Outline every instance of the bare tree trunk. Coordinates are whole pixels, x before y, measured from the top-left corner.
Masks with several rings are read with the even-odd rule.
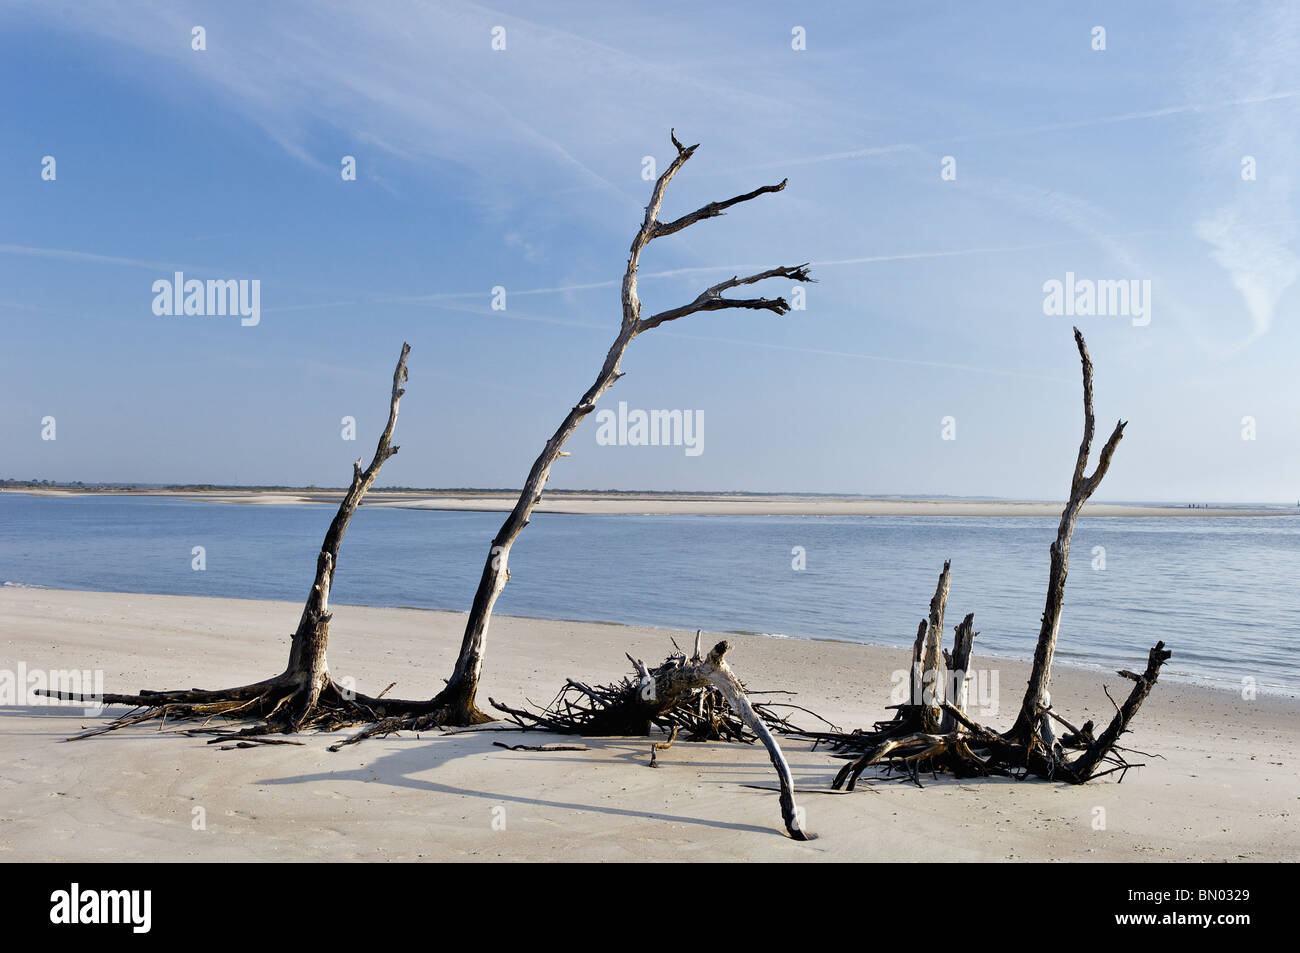
[[[326,655],[331,615],[328,607],[330,590],[337,565],[339,548],[351,520],[366,493],[374,483],[384,463],[400,450],[391,442],[408,373],[406,363],[410,350],[409,344],[404,343],[393,377],[389,416],[369,466],[363,470],[360,457],[354,463],[352,481],[324,538],[317,562],[316,576],[308,595],[298,627],[293,636],[288,664],[282,677],[296,682],[302,687],[290,717],[296,726],[315,706],[322,690],[330,681]]]
[[[399,450],[391,441],[407,376],[406,362],[411,348],[404,343],[393,376],[389,416],[370,465],[363,471],[360,458],[354,463],[352,480],[327,531],[318,556],[315,578],[291,643],[287,666],[280,675],[247,685],[217,690],[141,691],[137,694],[105,694],[100,702],[105,705],[125,705],[145,710],[76,736],[87,737],[156,718],[179,720],[217,716],[257,721],[255,725],[237,733],[252,738],[273,732],[302,730],[309,721],[313,727],[335,727],[381,717],[386,706],[425,707],[427,702],[387,702],[343,693],[331,680],[326,657],[330,625],[329,598],[341,543],[351,519],[386,461]],[[81,696],[58,692],[56,697],[81,700]],[[207,732],[225,736],[224,729]],[[329,695],[328,704],[322,704],[325,692]]]
[[[1047,705],[1046,693],[1050,684],[1051,666],[1059,632],[1072,535],[1081,508],[1103,479],[1126,425],[1124,421],[1119,421],[1103,448],[1092,476],[1085,475],[1095,429],[1093,402],[1093,366],[1082,334],[1075,327],[1074,335],[1082,366],[1085,416],[1085,426],[1072,479],[1070,495],[1059,524],[1057,538],[1052,545],[1047,594],[1031,675],[1016,722],[1008,733],[1008,738],[1028,739],[1040,720]]]
[[[953,708],[964,714],[967,710],[969,677],[968,669],[973,646],[973,639],[978,633],[973,630],[973,613],[969,613],[956,628],[953,651],[948,659],[949,681],[954,691],[950,700]],[[960,731],[960,726],[950,714],[945,712],[943,723],[943,730]]]
[[[562,454],[563,446],[585,417],[594,410],[596,401],[622,374],[618,368],[619,361],[635,333],[635,326],[625,323],[609,351],[597,379],[566,416],[533,464],[517,503],[492,541],[468,617],[459,654],[450,681],[435,699],[435,703],[449,708],[451,719],[469,724],[490,720],[475,704],[482,669],[487,633],[493,608],[510,577],[508,562],[511,548],[519,535],[528,524],[532,513],[550,476],[551,467]]]
[[[924,688],[922,658],[928,625],[927,619],[921,619],[913,646],[912,659],[911,684],[909,698],[910,704],[914,706],[922,705]]]
[[[944,700],[944,680],[940,666],[944,616],[950,585],[950,562],[946,560],[930,604],[928,626],[922,659],[922,727],[925,732],[933,732],[938,730],[942,720],[941,706]]]
[[[941,650],[941,627],[947,592],[948,563],[945,567],[927,620],[921,623],[912,655],[914,675],[912,700],[893,720],[876,722],[871,731],[798,732],[830,747],[849,761],[837,774],[832,786],[851,790],[867,767],[904,770],[918,786],[920,771],[945,769],[960,777],[993,773],[1079,783],[1117,771],[1121,781],[1129,768],[1141,766],[1128,762],[1117,742],[1156,682],[1161,666],[1172,656],[1161,641],[1151,649],[1145,673],[1119,672],[1138,683],[1101,737],[1095,739],[1091,720],[1076,728],[1051,709],[1050,668],[1058,635],[1073,528],[1082,507],[1103,479],[1127,424],[1120,420],[1100,453],[1094,473],[1085,474],[1095,429],[1092,382],[1093,367],[1082,335],[1076,327],[1073,334],[1083,367],[1085,426],[1068,499],[1053,543],[1047,598],[1030,680],[1013,729],[1001,734],[968,717],[968,672],[975,635],[971,613],[956,628],[952,653],[943,652],[953,684],[946,702],[928,693],[934,682],[935,653]],[[1053,721],[1069,729],[1058,741]],[[939,728],[934,727],[936,706],[943,716]],[[1082,752],[1071,761],[1066,749]],[[1098,773],[1103,762],[1111,767]]]
[[[562,421],[532,465],[517,502],[491,544],[467,620],[461,646],[451,679],[433,702],[446,708],[451,723],[472,724],[488,719],[475,705],[492,609],[510,577],[508,562],[512,546],[525,527],[550,477],[551,468],[563,452],[565,443],[607,390],[623,375],[619,363],[633,338],[645,331],[694,312],[738,308],[786,313],[789,308],[784,298],[735,299],[722,297],[722,291],[776,277],[805,282],[812,281],[806,265],[782,266],[742,278],[738,276],[710,287],[689,304],[641,319],[641,303],[637,289],[637,273],[642,252],[653,239],[670,235],[704,219],[722,215],[727,208],[766,193],[782,191],[786,181],[720,202],[714,202],[669,223],[657,220],[667,186],[699,146],[685,147],[672,135],[677,156],[656,182],[642,223],[632,243],[622,285],[622,321],[618,335],[610,347],[599,375]]]

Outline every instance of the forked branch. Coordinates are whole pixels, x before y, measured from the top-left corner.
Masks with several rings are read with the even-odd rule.
[[[789,311],[788,302],[783,298],[732,299],[721,297],[722,291],[776,277],[780,277],[803,283],[814,283],[808,270],[808,263],[796,266],[781,266],[742,278],[735,276],[708,288],[688,304],[660,312],[639,322],[637,329],[638,334],[668,322],[693,313],[720,310],[731,308],[758,310],[768,310],[781,316]]]
[[[1052,663],[1059,632],[1072,536],[1080,511],[1105,476],[1116,448],[1122,437],[1127,422],[1119,420],[1101,452],[1096,466],[1090,477],[1086,472],[1095,432],[1095,415],[1093,405],[1093,365],[1083,336],[1076,326],[1074,336],[1082,367],[1085,421],[1083,434],[1072,478],[1070,496],[1063,510],[1056,539],[1052,544],[1047,591],[1031,675],[1018,717],[1008,736],[1026,742],[1046,715]]]

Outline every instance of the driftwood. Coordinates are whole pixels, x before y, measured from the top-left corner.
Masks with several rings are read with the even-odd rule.
[[[249,723],[241,729],[209,728],[186,729],[187,734],[213,734],[212,743],[308,730],[330,731],[346,726],[383,720],[399,714],[412,717],[429,715],[431,704],[426,701],[406,701],[356,693],[332,680],[326,658],[330,624],[329,596],[338,564],[338,553],[349,523],[383,466],[400,449],[391,442],[407,377],[408,344],[404,344],[393,377],[388,419],[369,465],[363,469],[360,458],[354,463],[352,480],[327,531],[318,556],[315,577],[291,643],[286,670],[270,679],[238,687],[214,690],[141,691],[135,694],[105,694],[101,697],[61,691],[43,691],[43,695],[110,706],[128,706],[133,710],[108,724],[80,733],[73,738],[85,738],[148,721],[179,722],[219,719]],[[242,743],[227,747],[251,747],[257,745]]]
[[[489,698],[490,703],[520,727],[587,736],[647,736],[654,728],[669,734],[668,742],[651,743],[651,766],[658,766],[657,751],[667,749],[682,731],[691,740],[762,741],[779,779],[781,812],[788,834],[799,841],[815,837],[803,829],[802,814],[795,806],[793,780],[789,767],[769,723],[794,734],[799,730],[772,709],[779,703],[752,703],[744,687],[724,658],[731,646],[725,641],[718,642],[706,657],[701,657],[697,632],[696,650],[690,658],[678,651],[654,670],[628,655],[637,673],[610,686],[592,686],[570,679],[547,708],[533,711],[511,707]]]
[[[705,289],[692,302],[644,317],[636,281],[642,252],[655,239],[671,235],[703,220],[723,215],[728,208],[765,194],[783,191],[786,181],[704,206],[668,223],[658,220],[667,187],[699,146],[685,146],[670,132],[677,155],[655,183],[642,222],[632,242],[621,290],[622,318],[618,332],[593,383],[567,413],[530,468],[517,501],[490,545],[469,614],[452,676],[430,705],[439,711],[440,724],[468,725],[490,720],[476,705],[491,615],[496,602],[510,578],[509,559],[513,545],[528,524],[558,458],[569,455],[562,448],[606,391],[625,375],[619,365],[629,345],[639,334],[693,313],[729,309],[765,310],[782,316],[790,310],[785,298],[724,298],[724,291],[774,278],[811,283],[807,264],[775,267],[743,277],[735,276]],[[427,713],[389,719],[368,729],[349,741],[406,729],[419,729],[430,725]]]
[[[1031,675],[1014,726],[1002,733],[973,721],[967,709],[967,676],[975,635],[973,613],[956,626],[952,652],[943,651],[943,669],[940,665],[942,623],[950,586],[950,565],[945,563],[926,619],[921,622],[913,649],[912,683],[907,704],[898,705],[892,720],[877,722],[869,731],[804,733],[836,751],[848,761],[834,779],[834,789],[853,789],[862,772],[871,767],[902,771],[918,785],[920,773],[947,771],[959,777],[999,774],[1081,783],[1108,774],[1142,766],[1127,761],[1118,742],[1157,680],[1161,667],[1172,656],[1161,641],[1151,648],[1143,673],[1118,672],[1136,683],[1101,735],[1096,737],[1091,720],[1077,729],[1053,710],[1049,691],[1051,666],[1059,631],[1072,535],[1079,513],[1106,473],[1127,424],[1119,420],[1102,450],[1092,475],[1086,474],[1095,428],[1093,405],[1093,366],[1083,337],[1076,327],[1074,335],[1082,366],[1085,417],[1084,430],[1069,495],[1052,547],[1047,596]],[[1057,738],[1054,722],[1068,730]]]

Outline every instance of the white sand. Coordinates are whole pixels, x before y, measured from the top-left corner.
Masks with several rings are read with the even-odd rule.
[[[824,793],[840,763],[800,742],[786,744],[801,796],[816,842],[801,845],[782,835],[775,795],[745,785],[773,786],[774,777],[761,746],[678,743],[650,770],[646,739],[588,740],[582,753],[507,752],[491,741],[576,743],[555,736],[487,733],[391,737],[329,754],[324,736],[305,736],[306,745],[220,752],[197,739],[140,727],[70,744],[59,739],[101,720],[49,707],[0,706],[0,860],[732,860],[920,860],[937,855],[949,860],[1295,860],[1299,855],[1300,709],[1290,700],[1243,701],[1234,695],[1162,681],[1140,714],[1128,744],[1161,755],[1117,785],[1111,777],[1080,787],[1002,779],[927,781],[924,790],[889,780],[862,786],[853,794]],[[236,685],[279,672],[301,607],[287,603],[0,588],[0,670],[101,668],[109,691]],[[625,673],[624,651],[657,661],[669,647],[667,630],[500,618],[493,622],[481,699],[548,701],[566,675],[605,682]],[[892,671],[906,664],[905,652],[847,644],[734,636],[731,663],[752,688],[794,688],[800,702],[847,726],[864,726],[884,715]],[[335,674],[371,694],[396,679],[395,696],[428,697],[451,668],[464,617],[460,614],[337,606],[329,659]],[[1075,722],[1110,711],[1101,684],[1125,692],[1124,680],[1059,667],[1052,690],[1059,710]],[[1003,709],[995,724],[1009,723],[1027,666],[997,662]],[[195,808],[203,808],[207,830],[193,830]],[[505,830],[493,830],[494,810],[504,808]],[[1135,667],[1149,646],[1134,643]]]

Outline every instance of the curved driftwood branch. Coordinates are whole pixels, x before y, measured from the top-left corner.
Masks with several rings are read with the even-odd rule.
[[[717,644],[700,667],[701,674],[723,695],[729,705],[762,742],[777,773],[780,786],[780,804],[783,821],[791,838],[802,841],[813,840],[816,836],[805,830],[802,811],[794,804],[794,786],[791,771],[781,749],[772,732],[747,699],[744,688],[729,667],[724,657],[730,646],[723,640]]]

